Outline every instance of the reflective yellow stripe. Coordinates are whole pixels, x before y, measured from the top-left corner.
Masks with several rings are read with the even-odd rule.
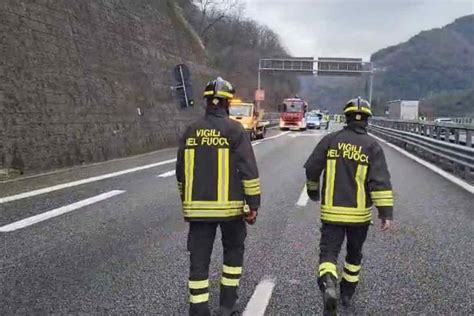
[[[391,190],[387,190],[385,191],[372,191],[371,193],[371,197],[372,199],[387,198],[393,198],[393,191]]]
[[[368,166],[364,165],[358,165],[355,177],[356,182],[357,186],[357,208],[360,209],[366,207],[366,199],[365,182],[367,171]]]
[[[222,277],[221,280],[221,284],[225,286],[235,286],[233,287],[239,286],[239,279],[231,279],[224,277]]]
[[[307,189],[307,190],[314,191],[319,189],[319,183],[317,182],[311,181],[307,181],[306,185]]]
[[[348,270],[355,273],[360,271],[361,267],[361,265],[355,265],[345,262],[344,267]]]
[[[354,283],[359,281],[359,277],[358,275],[356,276],[350,275],[344,272],[342,276],[345,280],[349,282]]]
[[[325,199],[324,203],[329,207],[332,207],[333,203],[334,195],[334,187],[336,167],[336,160],[332,159],[328,159],[326,165],[325,175],[326,180],[325,185]]]
[[[190,295],[190,303],[195,304],[203,303],[209,301],[209,293],[204,293],[206,294],[196,295]]]
[[[218,151],[218,174],[217,197],[217,201],[224,202],[228,201],[229,189],[229,149],[225,148],[219,148]]]
[[[244,194],[247,195],[257,195],[261,194],[261,191],[259,187],[251,189],[245,188],[244,189]]]
[[[209,286],[209,280],[203,280],[199,281],[189,280],[188,285],[190,289],[201,289],[208,288]]]
[[[321,209],[325,211],[338,212],[349,212],[355,215],[365,215],[370,213],[371,212],[371,208],[358,208],[346,207],[334,206],[330,207],[324,204],[322,206],[321,204]]]
[[[186,210],[188,209],[183,210],[184,217],[189,218],[219,218],[234,217],[243,215],[242,207],[238,209],[224,210],[200,210],[202,209],[194,210]]]
[[[216,95],[219,95],[224,96],[229,98],[233,98],[233,94],[220,90],[218,90],[217,92],[216,90]]]
[[[260,179],[258,178],[254,179],[248,180],[242,180],[242,183],[244,187],[248,187],[259,186],[260,184]]]
[[[185,149],[185,201],[188,202],[192,201],[193,180],[194,172],[194,168],[195,150],[193,149]]]
[[[369,214],[365,216],[354,216],[338,214],[336,215],[332,214],[328,214],[323,212],[321,214],[321,220],[332,222],[351,223],[363,223],[367,222],[371,220],[371,214]]]
[[[345,113],[353,111],[358,111],[366,113],[372,115],[372,114],[371,110],[365,107],[360,107],[360,108],[356,106],[351,106],[353,107],[350,107],[344,110],[344,114]]]
[[[228,201],[224,202],[216,201],[199,201],[193,200],[195,201],[188,202],[184,202],[184,205],[225,205],[235,205],[240,206],[238,205],[243,205],[244,202],[240,200],[236,201]]]
[[[223,273],[231,274],[233,275],[237,275],[242,273],[242,267],[238,267],[234,266],[235,267],[224,265],[223,266]]]
[[[206,96],[211,95],[215,94],[214,93],[213,89],[212,91],[204,91],[203,95]]]
[[[393,199],[375,199],[377,200],[373,200],[375,206],[393,206]]]
[[[332,273],[335,278],[339,277],[337,275],[337,269],[335,264],[331,262],[324,262],[319,265],[319,275],[320,277],[325,274],[328,273]]]

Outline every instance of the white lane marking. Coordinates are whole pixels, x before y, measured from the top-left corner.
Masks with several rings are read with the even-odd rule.
[[[309,198],[309,195],[308,197],[306,186],[304,186],[299,198],[296,204],[298,206],[306,206],[308,202]]]
[[[285,131],[287,132],[283,132],[273,136],[266,138],[265,138],[259,141],[261,142],[273,139],[278,138],[287,134],[291,132],[289,131]]]
[[[120,176],[126,174],[143,170],[171,163],[176,162],[176,159],[171,159],[151,164],[132,168],[98,176],[61,184],[53,186],[35,190],[14,195],[4,197],[0,198],[0,204],[12,201],[18,200],[35,196],[59,190],[93,182],[110,178]]]
[[[261,141],[256,141],[252,143],[252,146],[255,146],[261,143]]]
[[[49,219],[81,208],[98,202],[126,192],[122,190],[113,190],[78,202],[58,208],[33,216],[24,219],[4,226],[0,227],[0,232],[9,232],[24,228],[32,225]]]
[[[438,174],[448,180],[456,184],[462,188],[466,190],[472,194],[474,194],[474,186],[452,175],[440,168],[414,155],[400,148],[395,145],[390,143],[385,140],[370,133],[370,135],[378,140],[383,143],[399,152],[404,155],[414,160],[419,163]]]
[[[263,316],[265,312],[267,306],[270,300],[275,283],[275,279],[269,277],[265,277],[257,286],[242,316]]]
[[[157,176],[157,177],[164,178],[168,177],[173,176],[176,174],[176,170],[170,170],[172,171],[165,172]]]

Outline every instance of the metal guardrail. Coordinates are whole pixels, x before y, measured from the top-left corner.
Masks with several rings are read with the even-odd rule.
[[[472,148],[472,132],[474,128],[459,127],[435,125],[434,124],[384,120],[375,119],[370,121],[370,132],[420,156],[424,159],[432,162],[446,170],[451,172],[465,179],[469,182],[474,182],[473,172],[474,170],[474,148]],[[465,132],[465,142],[460,141],[461,130]],[[435,126],[439,128],[434,132]],[[454,132],[454,137],[451,133]]]
[[[445,123],[441,123],[417,121],[411,121],[393,120],[382,118],[371,118],[371,124],[394,129],[396,130],[405,131],[425,136],[432,138],[466,146],[471,148],[474,144],[474,125],[469,124]]]

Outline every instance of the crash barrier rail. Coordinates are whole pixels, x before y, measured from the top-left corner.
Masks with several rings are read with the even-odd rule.
[[[370,120],[372,124],[397,130],[404,131],[425,136],[439,140],[448,141],[457,144],[472,147],[474,143],[473,139],[474,135],[474,125],[469,124],[447,123],[440,123],[420,121],[412,121],[394,120],[383,118],[378,118],[376,117]]]
[[[474,182],[473,171],[474,173],[474,149],[472,146],[464,145],[440,139],[436,139],[429,135],[435,135],[439,136],[438,132],[426,135],[421,135],[415,132],[418,128],[407,125],[395,125],[388,128],[386,120],[372,120],[369,126],[370,132],[402,148],[415,154],[460,177],[465,179],[469,182]]]
[[[474,127],[474,118],[470,117],[457,117],[455,118],[451,118],[451,119],[454,123],[466,125],[473,125]]]

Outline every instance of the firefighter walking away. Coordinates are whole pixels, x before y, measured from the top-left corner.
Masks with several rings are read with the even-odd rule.
[[[251,224],[255,223],[260,202],[260,184],[257,165],[250,139],[248,135],[240,123],[228,118],[229,99],[233,98],[234,90],[230,83],[219,77],[207,84],[203,95],[207,103],[205,116],[187,128],[180,143],[177,160],[176,173],[182,204],[184,219],[189,222],[188,247],[190,254],[190,272],[188,284],[189,292],[189,315],[210,315],[209,304],[209,265],[218,225],[222,233],[223,257],[222,273],[220,281],[220,315],[232,315],[238,313],[238,288],[243,266],[244,244],[247,233],[246,223]]]
[[[305,165],[307,181],[307,191],[310,198],[314,201],[319,201],[321,196],[321,228],[320,251],[318,274],[318,282],[323,298],[325,315],[335,315],[337,310],[337,281],[339,275],[337,269],[337,260],[343,241],[347,237],[347,250],[340,283],[340,296],[343,306],[350,306],[351,299],[356,289],[361,271],[362,247],[366,239],[369,226],[371,222],[371,206],[377,207],[383,231],[391,229],[393,210],[393,196],[389,173],[382,148],[375,139],[367,134],[368,119],[372,114],[369,102],[360,98],[348,101],[344,108],[347,124],[342,130],[328,134],[320,141],[308,159]],[[324,170],[322,184],[320,184],[320,177]]]

